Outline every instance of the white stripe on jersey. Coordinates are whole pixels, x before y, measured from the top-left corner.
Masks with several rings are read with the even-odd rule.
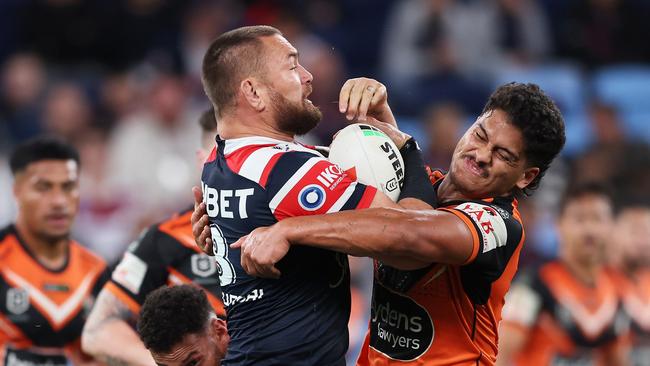
[[[248,156],[241,167],[238,174],[259,184],[262,175],[266,167],[273,156],[285,152],[281,150],[273,147],[264,147],[255,151]]]
[[[341,210],[341,209],[352,195],[357,185],[357,182],[352,182],[346,189],[336,202],[335,202],[327,212],[327,213],[338,212]]]
[[[324,161],[324,159],[319,157],[313,157],[306,161],[291,177],[282,187],[271,200],[269,204],[269,209],[270,207],[272,213],[274,213],[278,206],[282,201],[285,197],[310,170],[314,165],[321,161]]]

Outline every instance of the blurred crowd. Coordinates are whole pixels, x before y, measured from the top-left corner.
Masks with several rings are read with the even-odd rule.
[[[345,122],[336,109],[339,89],[347,77],[372,76],[386,84],[392,106],[402,128],[420,141],[430,165],[445,169],[458,138],[477,115],[494,86],[510,81],[537,82],[559,104],[567,123],[567,146],[534,197],[520,204],[527,231],[527,243],[521,257],[524,267],[557,255],[557,236],[554,223],[561,193],[571,184],[593,180],[609,184],[614,189],[616,201],[650,203],[650,92],[650,22],[650,2],[639,0],[216,0],[2,0],[0,8],[0,225],[10,223],[14,214],[7,154],[15,144],[42,133],[56,134],[73,143],[81,152],[81,210],[76,222],[74,237],[113,264],[142,228],[188,206],[199,175],[194,156],[200,132],[196,119],[209,106],[199,79],[203,54],[214,36],[240,25],[267,24],[278,27],[300,52],[300,61],[314,76],[312,101],[323,110],[324,121],[304,141],[326,145]],[[359,313],[368,310],[369,261],[354,260],[353,267]],[[362,319],[351,334],[351,342],[361,342],[367,325]]]

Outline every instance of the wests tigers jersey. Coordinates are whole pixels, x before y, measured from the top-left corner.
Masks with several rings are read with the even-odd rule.
[[[14,227],[10,226],[0,231],[0,365],[47,365],[56,366],[70,364],[80,357],[86,357],[81,354],[80,338],[86,318],[95,298],[108,276],[106,265],[103,260],[72,240],[69,244],[66,263],[62,268],[55,270],[48,269],[38,262],[30,251],[21,241]]]
[[[186,210],[161,223],[152,226],[142,233],[139,238],[130,245],[123,257],[113,272],[110,280],[105,287],[135,314],[139,313],[140,306],[144,303],[146,296],[154,290],[165,285],[193,284],[203,288],[216,314],[220,317],[225,318],[225,312],[221,298],[221,292],[218,275],[218,267],[212,258],[201,252],[195,244],[190,221],[192,210]]]
[[[531,273],[524,273],[517,281],[506,298],[506,305],[503,313],[504,325],[518,328],[527,335],[527,341],[522,350],[515,358],[517,365],[604,365],[603,352],[612,347],[617,347],[627,340],[628,322],[621,309],[615,282],[605,270],[599,273],[593,286],[587,285],[577,279],[561,261],[550,261]]]
[[[516,201],[512,196],[485,200],[440,202],[438,209],[455,215],[465,223],[472,234],[473,240],[472,254],[463,265],[451,265],[435,264],[424,270],[425,274],[403,294],[393,291],[376,278],[374,282],[370,326],[363,349],[358,361],[358,366],[403,365],[492,365],[496,362],[497,346],[497,330],[505,295],[517,267],[519,255],[524,238],[524,233]],[[435,186],[436,192],[444,176],[439,172],[434,172]],[[446,230],[433,226],[430,230]]]
[[[623,304],[623,308],[630,321],[631,329],[630,339],[631,341],[631,352],[629,356],[630,366],[650,366],[650,269],[643,269],[634,275],[634,281],[619,271],[612,271],[610,272],[615,282]]]
[[[345,365],[345,355],[348,345],[347,325],[350,311],[349,270],[346,256],[331,251],[295,245],[277,265],[282,274],[278,280],[251,277],[240,267],[240,249],[232,249],[228,246],[257,227],[269,226],[287,217],[320,214],[343,210],[369,207],[377,189],[356,182],[354,178],[328,161],[314,149],[295,143],[259,137],[217,140],[217,146],[205,164],[202,177],[204,199],[210,223],[227,314],[228,328],[231,340],[223,365]]]

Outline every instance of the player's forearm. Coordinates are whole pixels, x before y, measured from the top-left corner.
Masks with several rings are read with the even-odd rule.
[[[420,211],[380,208],[367,210],[342,212],[320,216],[300,217],[287,219],[282,222],[288,241],[292,244],[300,244],[337,251],[356,256],[367,256],[384,261],[401,269],[419,268],[434,262],[462,262],[466,257],[452,260],[449,253],[444,252],[452,237],[449,230],[436,230],[436,217],[440,214],[432,210],[426,212]]]
[[[153,366],[155,363],[149,352],[144,346],[137,334],[126,322],[115,319],[102,323],[100,328],[88,333],[85,332],[82,341],[82,345],[85,352],[91,355],[107,365],[119,366],[124,365]]]

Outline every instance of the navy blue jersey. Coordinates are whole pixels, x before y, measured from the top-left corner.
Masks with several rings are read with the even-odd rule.
[[[217,139],[217,146],[205,164],[202,177],[202,188],[210,223],[231,339],[224,365],[345,365],[345,355],[348,345],[347,325],[350,307],[349,272],[346,255],[306,246],[293,247],[284,259],[276,265],[283,275],[277,280],[256,278],[247,275],[240,265],[240,250],[228,248],[230,244],[258,227],[271,225],[287,217],[316,214],[368,207],[377,190],[357,182],[354,177],[328,161],[314,149],[299,144],[259,137],[251,137],[224,141]]]

